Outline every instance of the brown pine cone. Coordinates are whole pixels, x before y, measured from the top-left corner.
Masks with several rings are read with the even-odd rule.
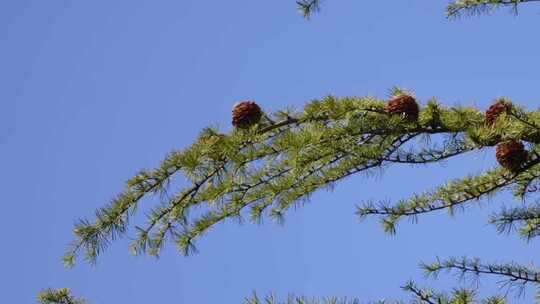
[[[512,140],[498,144],[496,148],[496,156],[497,160],[501,166],[513,172],[516,172],[520,170],[527,159],[528,154],[521,142]]]
[[[510,110],[510,106],[506,103],[501,101],[499,101],[489,107],[485,114],[485,118],[487,123],[491,125],[495,123],[498,118],[502,113],[506,113]]]
[[[406,120],[413,121],[417,120],[419,115],[419,107],[414,97],[409,95],[403,94],[397,96],[393,98],[388,102],[387,109],[388,113],[392,115],[403,115]]]
[[[246,101],[235,104],[232,113],[232,125],[237,128],[246,129],[250,127],[259,122],[261,118],[263,113],[261,109],[255,102],[249,101]]]

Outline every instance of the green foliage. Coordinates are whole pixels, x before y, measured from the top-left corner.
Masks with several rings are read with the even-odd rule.
[[[94,221],[82,219],[75,229],[76,239],[64,259],[67,265],[72,265],[80,251],[92,263],[109,244],[129,231],[132,216],[143,197],[154,196],[160,199],[161,203],[147,211],[148,219],[145,225],[131,225],[138,233],[130,248],[134,254],[146,253],[157,257],[167,240],[173,240],[184,255],[195,251],[194,242],[217,224],[226,220],[248,218],[257,224],[267,217],[281,223],[287,210],[306,202],[316,190],[331,189],[337,182],[355,174],[373,174],[394,164],[425,164],[439,162],[455,156],[486,148],[485,139],[493,136],[500,140],[510,138],[528,140],[531,144],[531,157],[522,171],[516,174],[502,169],[494,169],[485,173],[452,182],[432,192],[427,192],[399,202],[395,205],[368,203],[358,209],[360,217],[381,215],[386,231],[394,233],[397,221],[405,216],[415,218],[419,214],[445,209],[450,211],[512,186],[520,197],[531,191],[540,171],[535,143],[540,137],[537,127],[539,115],[535,112],[526,112],[515,107],[509,114],[501,116],[494,125],[485,126],[483,113],[473,108],[446,108],[431,99],[420,113],[418,121],[409,121],[398,115],[386,114],[386,102],[372,97],[350,97],[340,98],[329,96],[323,99],[311,101],[300,113],[294,111],[270,113],[267,119],[278,123],[257,125],[247,131],[238,130],[225,134],[214,128],[205,129],[193,145],[182,151],[174,151],[155,169],[142,171],[127,182],[126,189],[106,206],[97,210]],[[170,183],[182,176],[189,183],[176,193],[168,192]],[[403,94],[398,89],[392,94]]]
[[[357,299],[350,299],[352,300],[336,298],[335,297],[320,299],[314,298],[298,297],[291,294],[286,300],[282,301],[278,300],[274,295],[270,295],[261,300],[255,293],[252,297],[245,300],[245,304],[360,304],[360,301]]]
[[[529,2],[536,2],[539,0],[453,0],[446,8],[447,17],[452,19],[460,17],[464,15],[470,16],[488,14],[493,12],[502,7],[509,7],[512,13],[518,14],[518,5]],[[301,0],[297,2],[298,7],[304,18],[308,19],[315,13],[320,11],[321,0]]]
[[[481,275],[494,276],[499,278],[498,282],[500,290],[506,289],[505,294],[515,291],[519,296],[527,285],[537,285],[540,281],[540,273],[533,269],[513,263],[498,263],[482,264],[479,258],[473,259],[464,257],[462,258],[452,258],[445,260],[438,259],[434,262],[429,264],[422,262],[421,267],[427,275],[436,278],[443,271],[456,273],[461,280],[477,281]]]
[[[320,11],[320,4],[321,0],[300,0],[296,2],[300,11],[304,17],[304,18],[309,19],[313,13]]]
[[[455,18],[463,15],[464,14],[471,16],[471,15],[475,15],[488,14],[496,10],[501,7],[509,7],[513,13],[517,14],[518,10],[518,5],[528,2],[535,2],[538,0],[457,0],[449,4],[447,8],[447,16],[450,18]]]
[[[537,202],[530,206],[521,206],[509,208],[503,208],[502,211],[491,216],[490,223],[495,225],[499,233],[509,233],[516,230],[519,231],[520,235],[528,241],[540,234],[540,207]]]
[[[481,175],[468,177],[450,182],[434,191],[424,193],[415,195],[412,198],[400,201],[396,205],[367,203],[359,207],[357,213],[362,219],[372,215],[380,215],[384,230],[392,234],[396,233],[396,225],[399,220],[405,217],[410,217],[416,222],[418,215],[444,209],[448,210],[450,214],[453,214],[457,208],[463,209],[465,205],[479,201],[484,197],[495,194],[499,191],[508,187],[513,186],[519,187],[522,183],[526,183],[530,181],[530,172],[540,170],[540,158],[536,157],[526,165],[530,171],[524,171],[516,174],[500,168],[494,169]]]
[[[38,303],[43,304],[86,304],[87,302],[83,299],[78,299],[72,296],[70,290],[66,288],[56,289],[58,290],[49,289],[42,291],[38,296]]]
[[[484,299],[479,299],[475,290],[463,288],[455,288],[450,293],[438,292],[431,289],[419,288],[413,281],[409,281],[401,288],[405,291],[413,295],[414,298],[409,302],[412,304],[506,304],[505,298],[501,296],[495,296]]]
[[[246,218],[255,223],[268,219],[282,223],[287,212],[304,203],[318,190],[333,188],[339,181],[356,174],[373,175],[392,165],[413,165],[439,163],[456,156],[491,148],[502,141],[513,140],[525,143],[528,157],[519,170],[512,172],[498,166],[487,171],[450,181],[433,190],[417,194],[397,202],[366,202],[358,206],[357,213],[363,219],[373,216],[380,218],[384,231],[395,234],[400,220],[407,218],[415,223],[422,214],[445,210],[452,214],[503,191],[511,190],[516,199],[525,203],[516,207],[502,207],[500,212],[491,215],[490,220],[499,233],[518,233],[528,241],[540,234],[540,205],[528,202],[540,189],[540,110],[527,111],[518,107],[505,97],[495,100],[508,106],[508,110],[496,118],[494,123],[485,119],[484,113],[475,108],[445,107],[432,98],[422,107],[417,121],[408,120],[404,115],[389,115],[385,101],[372,97],[327,97],[309,102],[301,111],[289,110],[266,114],[263,121],[247,130],[234,130],[226,134],[216,128],[204,129],[193,145],[183,150],[172,151],[155,169],[141,171],[128,181],[123,191],[107,205],[97,210],[93,219],[81,219],[74,229],[75,239],[64,258],[64,263],[71,268],[79,256],[94,264],[98,257],[112,242],[134,230],[138,232],[130,247],[134,254],[146,253],[158,257],[168,240],[174,242],[183,255],[195,251],[194,243],[218,224],[228,220],[242,220]],[[455,273],[463,280],[476,279],[480,276],[498,276],[501,290],[506,288],[504,295],[480,299],[476,290],[457,288],[447,293],[420,288],[412,281],[401,288],[412,296],[409,303],[466,304],[472,303],[503,304],[509,291],[517,290],[518,294],[527,286],[539,286],[538,272],[534,269],[513,263],[482,264],[478,259],[452,258],[421,265],[428,276],[436,277],[443,272]],[[515,13],[519,4],[539,0],[458,0],[450,3],[447,10],[448,18],[489,13],[500,7],[510,7]],[[282,302],[272,295],[261,299],[255,294],[245,304],[358,304],[360,300],[335,298],[317,299],[291,296]],[[39,294],[38,301],[44,304],[83,304],[85,300],[73,298],[68,289],[49,290]],[[147,216],[146,223],[134,223],[133,217],[143,200],[152,197],[160,200],[156,206],[144,206]],[[298,0],[297,4],[305,18],[320,10],[321,0]],[[395,87],[391,95],[411,94]],[[406,303],[383,300],[375,303]],[[540,303],[540,288],[537,297]]]
[[[248,218],[258,224],[266,217],[282,223],[286,212],[299,204],[307,202],[314,192],[321,189],[330,189],[340,180],[361,172],[368,176],[392,165],[412,165],[438,163],[458,155],[491,148],[494,142],[511,139],[528,142],[528,159],[519,172],[511,172],[503,168],[494,168],[483,173],[451,181],[435,190],[422,193],[395,203],[368,202],[358,207],[359,217],[380,216],[385,232],[396,233],[398,220],[409,218],[416,222],[420,215],[447,209],[451,214],[500,191],[511,189],[518,199],[525,200],[539,189],[540,159],[538,152],[540,116],[538,111],[528,112],[508,102],[510,110],[498,117],[494,124],[486,123],[482,112],[472,108],[446,108],[432,98],[421,110],[418,121],[410,121],[399,115],[389,115],[386,111],[386,101],[370,97],[328,97],[308,103],[301,112],[285,111],[267,114],[269,120],[246,130],[234,130],[227,135],[214,128],[206,128],[190,148],[170,153],[157,168],[142,171],[128,181],[125,189],[108,206],[98,209],[94,221],[82,219],[75,229],[76,240],[65,258],[66,264],[72,265],[81,250],[89,262],[95,262],[97,257],[111,242],[135,228],[138,233],[131,246],[133,254],[147,253],[157,257],[167,240],[173,241],[184,255],[195,251],[194,242],[217,224],[227,220]],[[490,221],[501,232],[509,232],[519,225],[521,234],[530,239],[540,232],[540,210],[535,206],[502,209],[500,214],[493,215]],[[502,303],[500,297],[477,301],[473,291],[459,289],[448,295],[414,288],[410,283],[403,288],[417,296],[414,303],[464,303]],[[507,276],[521,286],[536,281],[531,270],[517,266],[482,265],[462,260],[461,270],[467,273],[482,269],[480,273]],[[146,225],[130,224],[140,201],[149,196],[160,197],[161,203],[149,210]],[[445,263],[422,266],[433,275],[443,269],[459,269],[455,259]],[[178,193],[167,192],[179,176],[188,181]],[[317,299],[293,298],[286,300],[316,304]],[[405,94],[400,89],[394,89],[392,95]],[[269,303],[278,303],[273,297],[263,300]],[[526,275],[517,277],[507,269]],[[339,301],[348,301],[332,298],[321,301]]]
[[[501,296],[495,296],[484,299],[479,299],[475,291],[463,288],[457,288],[448,293],[438,292],[431,289],[423,289],[418,287],[412,280],[400,287],[412,297],[409,301],[383,300],[368,302],[362,302],[358,299],[334,298],[336,297],[318,299],[314,298],[299,297],[292,295],[284,300],[280,300],[272,294],[262,299],[255,294],[244,302],[246,304],[359,304],[363,303],[380,304],[403,304],[407,303],[412,304],[507,304],[506,300]]]

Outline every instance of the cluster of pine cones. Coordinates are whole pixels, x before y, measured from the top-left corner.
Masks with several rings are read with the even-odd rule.
[[[513,172],[518,172],[523,166],[527,159],[528,154],[521,142],[516,140],[506,140],[498,144],[496,148],[496,156],[497,160],[501,166]],[[247,129],[260,122],[263,112],[259,106],[253,101],[243,101],[234,105],[232,113],[232,125],[236,128],[243,129]],[[400,94],[390,99],[387,105],[387,113],[391,115],[399,115],[409,122],[417,121],[419,116],[419,106],[414,97],[408,94]],[[501,114],[506,113],[511,109],[509,104],[503,101],[500,101],[489,107],[485,114],[485,120],[488,125],[493,125],[497,120]]]
[[[516,140],[506,140],[498,144],[496,148],[496,158],[501,166],[513,172],[517,172],[521,170],[528,157],[528,154],[521,142]],[[489,107],[485,114],[485,120],[488,125],[494,125],[501,114],[508,113],[511,109],[511,105],[503,101],[499,101]]]
[[[521,142],[516,140],[506,140],[498,144],[496,148],[496,159],[501,166],[513,172],[519,172],[527,160],[528,154]],[[400,115],[409,121],[414,121],[418,119],[419,113],[419,107],[414,97],[406,94],[401,94],[391,99],[388,103],[387,108],[387,112],[392,115]],[[511,106],[507,103],[503,101],[498,101],[487,109],[485,116],[486,123],[493,126],[501,114],[507,113],[511,110]]]

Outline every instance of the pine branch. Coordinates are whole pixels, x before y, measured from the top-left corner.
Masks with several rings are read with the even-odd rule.
[[[520,123],[523,127],[519,128],[514,127],[514,131],[519,133],[517,135],[525,140],[535,144],[540,144],[540,115],[536,112],[528,113],[522,110],[515,107],[511,107],[513,108],[508,112],[508,116],[512,119]]]
[[[317,190],[334,187],[339,181],[359,173],[370,174],[394,164],[410,165],[436,163],[507,140],[528,141],[528,160],[518,169],[494,169],[477,176],[462,178],[437,189],[391,205],[370,203],[358,208],[360,218],[372,215],[381,217],[386,232],[395,233],[396,223],[403,218],[417,219],[419,215],[445,209],[453,213],[456,207],[462,208],[499,191],[513,187],[515,196],[523,200],[530,194],[540,191],[540,111],[527,112],[513,107],[488,124],[478,110],[467,108],[443,108],[433,100],[418,114],[417,108],[412,116],[407,112],[392,116],[385,102],[374,98],[337,98],[330,96],[322,100],[316,100],[307,105],[303,112],[293,115],[285,111],[263,116],[264,121],[248,130],[238,130],[226,135],[215,129],[206,129],[192,146],[182,151],[174,151],[155,169],[142,171],[127,182],[127,187],[106,206],[98,209],[93,220],[81,219],[75,229],[76,239],[64,258],[65,265],[74,266],[76,257],[82,254],[91,264],[115,240],[126,235],[132,227],[139,232],[131,247],[135,254],[146,252],[157,257],[168,239],[175,240],[181,252],[187,254],[194,250],[194,242],[216,225],[230,219],[242,219],[247,213],[253,222],[260,222],[265,216],[282,222],[286,212],[298,204],[306,202]],[[422,265],[427,274],[435,277],[442,271],[455,272],[461,279],[483,275],[499,277],[501,287],[522,289],[529,284],[539,285],[539,271],[515,264],[481,264],[478,259],[451,259]],[[506,209],[492,216],[490,221],[500,233],[518,230],[528,240],[540,234],[540,208],[538,204]],[[401,287],[412,295],[411,303],[464,304],[473,303],[506,304],[505,297],[496,296],[479,301],[475,290],[457,288],[448,294],[420,288],[412,281]],[[455,0],[446,9],[449,18],[490,13],[501,7],[509,7],[517,14],[518,5],[539,0]],[[359,303],[358,299],[334,298],[319,299],[291,296],[280,302],[273,295],[260,300],[255,293],[252,298],[246,299],[246,304],[340,304]],[[38,302],[44,304],[84,304],[86,300],[73,298],[69,289],[47,289],[39,294]],[[141,200],[150,196],[159,196],[160,205],[147,208],[147,223],[141,227],[129,224]],[[320,10],[321,0],[298,0],[297,5],[306,19]],[[169,196],[170,187],[179,177],[186,180],[179,191]],[[429,140],[436,138],[436,144],[421,142],[422,137]],[[404,94],[399,89],[394,94]]]
[[[312,14],[320,11],[320,4],[321,0],[300,0],[296,2],[301,13],[303,14],[304,18],[309,20]]]
[[[454,289],[449,295],[440,292],[436,292],[431,289],[423,289],[418,287],[413,281],[410,281],[400,288],[412,295],[412,299],[408,302],[387,300],[369,301],[362,302],[356,298],[351,299],[335,297],[317,298],[300,297],[294,295],[290,295],[284,300],[280,300],[273,294],[266,296],[262,299],[255,293],[250,297],[245,299],[244,304],[358,304],[362,303],[379,304],[403,304],[407,303],[414,304],[468,304],[479,303],[474,290],[458,288]],[[50,289],[45,290],[38,295],[38,302],[42,304],[86,304],[87,302],[83,299],[78,299],[72,296],[69,289],[64,288],[56,290]],[[493,296],[480,302],[486,304],[506,304],[505,297]]]
[[[454,19],[464,16],[472,16],[490,14],[502,7],[509,7],[513,14],[518,14],[518,5],[531,2],[539,2],[540,0],[454,0],[447,6],[446,10],[447,18]],[[309,20],[314,13],[319,13],[321,6],[321,0],[298,0],[297,3],[298,7],[304,18]]]
[[[540,235],[540,205],[537,203],[531,206],[523,206],[511,208],[504,208],[498,213],[491,216],[490,223],[494,225],[499,233],[509,233],[516,230],[519,231],[520,235],[528,241]]]
[[[419,288],[414,281],[408,281],[402,288],[403,290],[412,294],[415,298],[410,302],[413,304],[474,304],[478,303],[489,304],[506,304],[506,300],[505,297],[498,296],[494,296],[481,300],[478,299],[476,290],[461,288],[454,288],[452,292],[448,294],[441,292],[437,292],[431,289]]]
[[[459,155],[472,151],[479,147],[469,142],[461,136],[452,136],[443,142],[442,148],[437,145],[431,145],[423,148],[419,151],[416,149],[410,149],[407,151],[400,149],[394,153],[394,157],[386,158],[385,161],[393,163],[410,164],[426,164],[440,162],[453,157]]]
[[[447,18],[456,18],[461,16],[465,14],[470,16],[477,15],[488,14],[496,10],[501,7],[510,7],[513,13],[517,15],[518,9],[518,5],[529,2],[537,2],[540,0],[456,0],[448,5],[447,10]]]
[[[299,297],[291,295],[284,300],[279,300],[276,296],[272,295],[267,296],[262,299],[258,297],[256,293],[251,297],[245,300],[244,304],[334,304],[358,304],[362,303],[383,304],[403,304],[407,303],[414,304],[477,304],[481,303],[486,304],[506,304],[506,297],[494,296],[481,300],[478,299],[476,290],[461,288],[456,288],[450,293],[437,292],[431,289],[419,288],[414,281],[410,281],[400,288],[413,296],[408,302],[402,301],[383,300],[366,302],[362,302],[356,299],[349,300],[345,298],[339,298],[335,297],[318,299],[318,298]]]
[[[476,280],[481,275],[495,276],[501,279],[498,283],[501,288],[505,288],[509,291],[515,287],[520,295],[527,284],[536,284],[540,282],[540,272],[514,263],[498,264],[482,264],[479,259],[469,259],[464,257],[460,259],[456,258],[451,258],[447,260],[438,260],[430,264],[422,263],[421,266],[428,276],[432,276],[436,278],[442,271],[455,272],[461,280],[471,279]]]
[[[517,181],[513,193],[516,198],[520,200],[525,201],[530,195],[535,193],[539,191],[540,181],[540,168],[536,166],[532,166],[522,171],[519,179]],[[540,146],[536,144],[529,152],[529,159],[533,161],[540,159],[540,155],[539,152]]]
[[[357,299],[352,299],[332,297],[320,299],[315,298],[299,297],[292,295],[288,296],[286,300],[282,301],[278,300],[274,295],[269,295],[262,299],[261,299],[254,293],[252,297],[245,299],[245,304],[360,304],[360,301]],[[383,304],[383,301],[378,303]]]
[[[85,219],[80,220],[74,231],[77,238],[70,247],[63,259],[66,266],[70,267],[75,264],[75,259],[80,250],[84,251],[85,259],[91,263],[95,263],[97,256],[113,241],[126,233],[130,215],[135,213],[138,202],[145,196],[158,193],[162,195],[168,186],[172,176],[182,171],[187,178],[193,179],[209,168],[216,167],[224,171],[225,154],[229,147],[225,139],[216,130],[209,128],[202,131],[199,138],[193,146],[183,151],[174,151],[165,159],[157,169],[149,171],[142,171],[127,182],[127,188],[107,206],[96,210],[96,219],[93,223]],[[267,126],[261,129],[258,134],[269,134],[267,138],[272,139],[274,129],[284,130],[298,121],[287,116],[282,122],[272,126]],[[198,181],[191,189],[185,191],[191,194],[199,190],[202,181]],[[251,144],[249,140],[239,136],[241,143],[231,142],[238,144],[242,147]],[[212,174],[203,178],[206,182],[220,171],[214,170]],[[278,113],[276,117],[282,117]]]
[[[419,303],[432,304],[436,304],[441,303],[448,302],[447,297],[441,294],[437,295],[431,290],[425,290],[418,288],[414,282],[410,281],[403,286],[402,285],[402,289],[409,292],[414,295]]]
[[[311,195],[321,189],[330,189],[343,179],[359,173],[370,175],[393,164],[425,164],[439,162],[481,148],[484,144],[471,138],[474,129],[477,139],[494,130],[504,138],[519,137],[526,133],[518,131],[509,134],[506,130],[511,128],[522,130],[530,127],[514,119],[503,118],[487,130],[482,112],[469,108],[444,108],[433,99],[421,110],[417,121],[411,121],[402,116],[388,114],[386,101],[370,97],[358,98],[338,98],[330,96],[310,102],[302,112],[282,111],[265,115],[268,119],[248,130],[236,130],[228,134],[221,133],[216,129],[205,129],[190,148],[170,154],[157,169],[144,171],[129,181],[126,190],[108,206],[98,209],[94,221],[82,219],[75,229],[76,239],[64,259],[67,265],[73,265],[77,256],[82,253],[91,264],[116,239],[125,235],[133,227],[139,232],[130,247],[134,254],[147,253],[158,257],[167,240],[174,240],[182,253],[187,254],[194,250],[194,242],[217,224],[230,219],[241,219],[247,215],[256,224],[266,217],[282,222],[286,212],[294,206],[308,201]],[[147,208],[147,221],[145,225],[129,224],[140,200],[149,196],[158,196],[161,202],[156,206]],[[188,181],[175,193],[166,193],[172,183],[182,177]],[[510,181],[501,181],[506,173],[493,173],[491,183],[505,183]],[[512,176],[511,183],[522,181],[518,177]],[[461,204],[453,200],[450,207]]]
[[[71,295],[71,291],[67,288],[57,289],[58,290],[51,289],[47,289],[43,291],[39,294],[37,299],[38,303],[45,304],[86,304],[87,302],[83,299],[78,299]]]
[[[397,222],[403,218],[409,217],[416,221],[418,216],[423,214],[446,209],[452,214],[457,206],[462,208],[467,204],[493,194],[528,177],[528,169],[540,170],[540,158],[535,158],[530,161],[521,173],[515,174],[503,169],[495,169],[478,176],[455,180],[441,187],[434,191],[414,196],[407,200],[403,200],[394,205],[383,203],[376,204],[369,202],[362,205],[357,208],[357,213],[360,218],[363,219],[369,216],[380,216],[384,231],[395,235]]]
[[[319,166],[306,171],[305,174],[295,175],[287,179],[281,187],[273,187],[273,192],[267,192],[266,196],[262,193],[255,191],[255,195],[250,195],[246,192],[237,200],[219,210],[210,211],[197,219],[193,220],[193,224],[177,234],[179,248],[184,254],[188,254],[193,248],[193,240],[198,238],[216,224],[226,219],[234,217],[240,217],[240,212],[246,207],[252,205],[251,219],[259,221],[263,211],[275,201],[276,205],[270,212],[271,217],[282,223],[284,214],[293,205],[307,199],[315,190],[332,185],[333,183],[346,177],[357,173],[381,166],[384,158],[372,160],[360,152],[356,154],[344,150],[340,155]],[[391,154],[400,145],[411,139],[412,137],[405,138],[399,137],[386,146],[386,153]],[[365,149],[366,144],[363,146],[359,145],[357,150]],[[343,150],[340,146],[337,150]],[[260,181],[255,185],[261,185]]]
[[[540,116],[538,111],[527,112],[516,105],[506,98],[498,98],[495,103],[504,102],[508,108],[506,112],[500,113],[494,123],[486,123],[468,131],[468,137],[477,144],[483,146],[492,146],[504,140],[513,139],[523,140],[532,144],[540,144],[540,131],[537,126],[540,125]]]

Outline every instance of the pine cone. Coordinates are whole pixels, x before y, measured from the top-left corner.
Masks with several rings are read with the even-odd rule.
[[[388,102],[387,110],[389,114],[394,115],[403,115],[406,120],[413,121],[417,120],[419,115],[419,107],[414,97],[409,95],[403,94],[395,97]]]
[[[486,121],[489,125],[494,124],[500,115],[509,111],[510,109],[509,105],[507,103],[500,101],[499,101],[494,104],[490,106],[486,112],[485,117],[486,117]]]
[[[236,104],[233,109],[232,114],[232,125],[237,128],[246,129],[250,127],[259,122],[263,114],[261,109],[255,102],[249,101],[245,101]]]
[[[501,166],[513,172],[516,172],[520,170],[527,159],[527,153],[524,148],[522,143],[514,140],[510,140],[499,144],[496,148],[496,156],[497,160]]]

